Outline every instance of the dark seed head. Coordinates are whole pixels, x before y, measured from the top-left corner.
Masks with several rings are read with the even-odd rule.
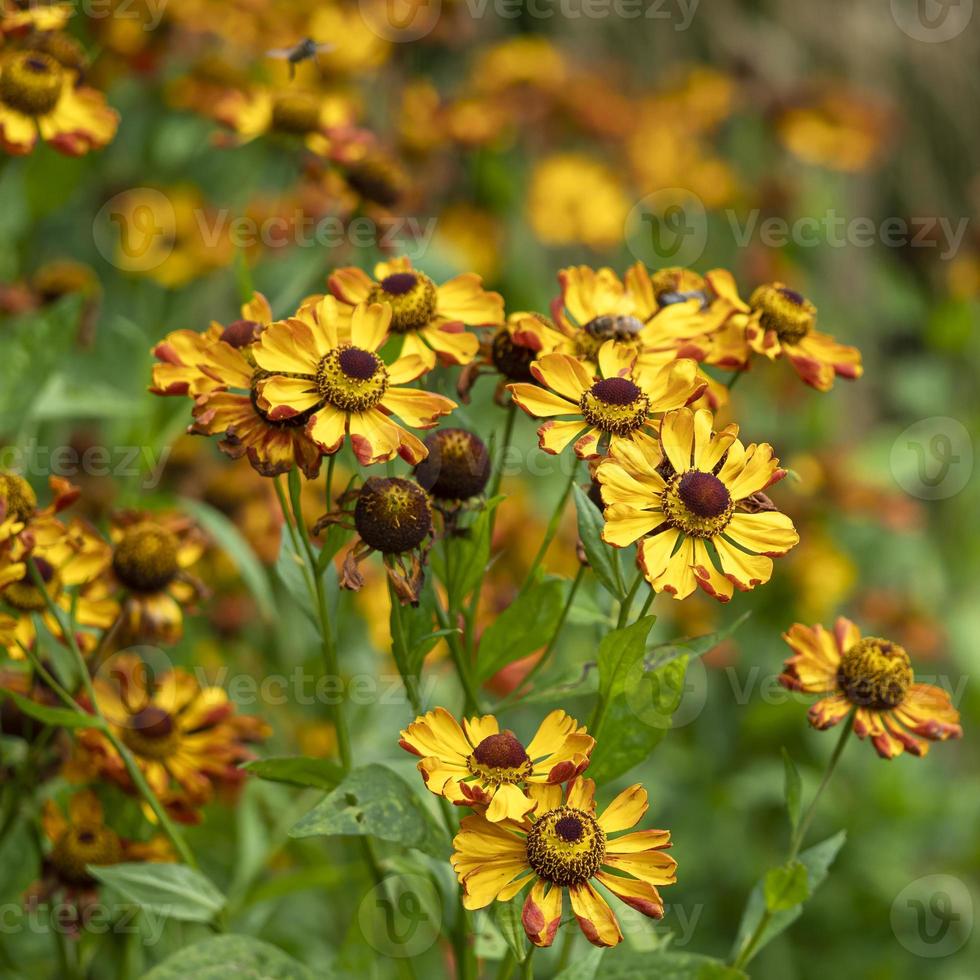
[[[576,843],[582,838],[583,832],[583,827],[581,821],[574,816],[569,815],[561,818],[555,824],[555,833],[562,840],[568,843]]]
[[[391,295],[405,295],[413,289],[418,281],[417,277],[414,273],[408,272],[398,272],[390,275],[383,279],[380,284],[382,289],[387,293]]]
[[[430,453],[415,469],[415,477],[418,483],[434,497],[443,500],[465,500],[483,493],[490,475],[490,460],[487,447],[477,435],[462,429],[452,428],[440,430],[428,436],[424,442]]]
[[[155,705],[148,705],[133,716],[131,724],[133,728],[139,731],[141,735],[147,738],[166,738],[173,732],[174,725],[172,717],[163,709]]]
[[[387,554],[404,553],[417,547],[431,531],[432,521],[430,504],[425,491],[414,482],[396,477],[385,478],[371,477],[366,480],[358,496],[354,512],[355,527],[363,541],[373,548]]]

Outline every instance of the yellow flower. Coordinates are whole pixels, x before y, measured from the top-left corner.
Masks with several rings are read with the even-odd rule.
[[[24,899],[28,907],[58,895],[72,903],[66,924],[76,929],[85,925],[98,900],[98,885],[87,869],[89,865],[103,866],[126,862],[148,862],[167,863],[177,861],[167,837],[159,834],[146,841],[131,840],[123,837],[106,822],[102,804],[91,788],[76,793],[70,798],[66,816],[52,798],[45,801],[41,817],[41,827],[51,847],[43,863],[43,877],[28,888]]]
[[[746,306],[732,293],[731,300],[738,303],[746,339],[752,350],[773,360],[785,356],[804,382],[820,391],[831,390],[836,375],[854,380],[863,374],[860,351],[814,329],[817,316],[816,307],[801,294],[780,282],[757,287]]]
[[[655,414],[683,406],[699,396],[704,389],[704,382],[699,381],[697,363],[689,359],[675,360],[655,372],[634,370],[635,355],[613,341],[607,341],[598,351],[599,376],[594,377],[579,360],[566,354],[554,353],[541,357],[530,366],[531,372],[543,387],[517,382],[508,386],[516,403],[530,416],[550,419],[538,429],[539,446],[548,453],[558,454],[575,438],[574,450],[581,459],[594,459],[605,453],[606,444],[612,450],[632,444],[652,451]],[[558,416],[573,416],[572,420],[554,420]]]
[[[130,750],[150,786],[175,817],[189,823],[199,819],[197,809],[211,800],[216,790],[237,790],[246,775],[238,766],[252,756],[246,744],[265,738],[269,733],[268,725],[256,718],[237,714],[225,691],[217,687],[202,687],[193,675],[176,667],[151,680],[147,666],[133,654],[119,654],[110,661],[111,669],[101,672],[94,680],[97,704],[117,736]],[[79,731],[77,751],[67,767],[70,778],[107,778],[132,794],[136,792],[123,762],[103,733],[93,728]]]
[[[528,217],[535,235],[546,245],[586,245],[594,249],[608,249],[622,242],[625,223],[631,205],[622,181],[609,167],[587,156],[569,153],[552,155],[537,163],[532,174],[527,202]]]
[[[19,35],[35,31],[43,33],[62,30],[75,12],[72,4],[59,2],[19,3],[15,0],[3,0],[0,16],[0,33],[8,35]]]
[[[403,338],[400,355],[420,357],[428,370],[435,366],[437,359],[445,365],[470,363],[476,355],[479,345],[478,337],[465,331],[465,327],[502,324],[504,317],[503,299],[499,294],[483,290],[480,277],[472,273],[459,275],[439,286],[423,273],[413,268],[409,258],[397,258],[375,266],[373,280],[361,270],[353,267],[339,269],[329,277],[329,289],[341,304],[338,308],[343,316],[350,315],[356,305],[363,303],[382,303],[391,306],[390,332]]]
[[[558,784],[533,784],[528,788],[537,808],[522,821],[506,820],[493,824],[481,813],[463,818],[451,862],[462,887],[464,908],[471,910],[484,908],[494,901],[509,901],[529,884],[533,884],[523,906],[522,923],[529,940],[540,948],[552,945],[561,921],[564,892],[568,890],[572,911],[584,935],[594,946],[615,947],[623,938],[616,916],[594,884],[600,885],[642,914],[659,920],[663,915],[663,903],[658,888],[676,882],[676,861],[662,851],[671,845],[667,830],[643,830],[616,837],[611,835],[634,827],[648,808],[647,792],[638,784],[625,788],[597,818],[593,780],[577,778],[570,782],[565,800]]]
[[[617,547],[626,547],[639,540],[637,558],[646,578],[656,592],[665,591],[682,600],[698,587],[723,602],[731,599],[734,586],[744,591],[769,581],[773,567],[772,557],[787,553],[799,540],[791,520],[777,511],[762,491],[785,475],[768,444],[744,446],[737,438],[738,427],[733,423],[714,433],[712,414],[706,410],[681,409],[665,416],[659,429],[662,456],[646,447],[620,443],[595,471],[605,506],[604,541]],[[720,573],[707,545],[711,545],[722,569]]]
[[[587,768],[594,740],[578,722],[561,710],[550,712],[526,748],[511,731],[500,731],[497,719],[491,715],[464,719],[462,727],[447,710],[440,707],[420,717],[401,733],[400,746],[422,758],[418,766],[428,789],[456,804],[485,810],[485,820],[495,823],[505,820],[521,821],[534,809],[538,798],[530,795],[532,787],[553,786],[577,776]]]
[[[64,635],[56,618],[49,612],[43,591],[35,584],[31,564],[45,583],[45,591],[57,607],[66,614],[72,611],[76,626],[102,630],[110,627],[119,615],[119,605],[112,598],[86,588],[106,570],[110,556],[110,547],[82,521],[77,520],[66,526],[55,518],[32,522],[29,533],[16,540],[7,557],[7,562],[0,570],[0,613],[8,627],[0,632],[0,643],[14,660],[25,658],[24,650],[32,650],[37,640],[35,617],[40,616],[51,635],[63,641]],[[95,646],[95,635],[79,630],[75,637],[85,652]]]
[[[908,654],[902,646],[878,637],[862,637],[859,628],[848,619],[839,616],[832,632],[819,625],[811,627],[796,623],[782,636],[795,653],[785,663],[780,682],[791,690],[827,695],[811,706],[808,717],[812,726],[821,730],[832,727],[854,713],[854,731],[862,739],[869,736],[880,757],[890,759],[905,751],[924,757],[930,745],[922,739],[943,741],[963,736],[959,715],[946,691],[933,685],[916,683]]]
[[[298,317],[275,323],[265,330],[252,352],[259,367],[270,374],[256,383],[257,403],[271,421],[283,421],[309,412],[305,433],[328,455],[337,452],[348,436],[358,461],[364,466],[395,458],[396,453],[413,465],[428,454],[421,440],[389,417],[395,415],[414,428],[434,428],[438,419],[457,406],[449,398],[403,386],[426,372],[426,363],[416,354],[403,355],[389,365],[376,352],[386,340],[392,317],[391,306],[376,303],[356,305],[346,325],[338,302],[329,296],[318,306],[317,319],[312,323]]]
[[[122,592],[122,623],[127,641],[144,640],[172,644],[181,638],[183,631],[183,607],[189,606],[204,592],[203,585],[188,572],[204,552],[204,538],[190,519],[180,514],[154,514],[129,511],[114,515],[109,532],[113,543],[111,566],[104,588],[112,595]]]
[[[0,141],[7,152],[16,155],[28,154],[34,149],[38,136],[61,153],[77,156],[106,145],[114,137],[118,124],[118,114],[106,105],[104,96],[94,89],[76,85],[75,73],[63,66],[50,54],[34,50],[17,50],[0,55]]]

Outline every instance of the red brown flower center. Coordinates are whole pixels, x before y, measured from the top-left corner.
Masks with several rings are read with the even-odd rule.
[[[392,314],[390,329],[396,333],[405,333],[423,328],[431,321],[436,311],[437,303],[437,294],[435,285],[430,278],[421,272],[411,271],[400,271],[387,276],[372,288],[368,301],[387,303],[391,306]]]
[[[132,726],[140,731],[146,738],[161,738],[169,736],[173,731],[174,723],[170,714],[158,706],[151,704],[139,711],[132,719]]]
[[[578,817],[571,815],[560,818],[555,824],[555,833],[562,840],[568,843],[574,843],[580,841],[585,831],[581,821]]]
[[[635,383],[625,378],[615,377],[602,380],[593,385],[591,391],[595,397],[609,405],[622,406],[629,405],[636,401],[642,394],[641,390]]]
[[[149,704],[130,717],[122,733],[123,740],[134,752],[143,757],[153,759],[163,759],[173,754],[179,741],[179,733],[173,716],[157,705]]]
[[[428,497],[421,487],[409,480],[396,477],[369,477],[360,491],[354,510],[355,529],[365,543],[384,554],[402,554],[419,546],[432,529],[432,517]]]
[[[419,484],[435,498],[440,500],[457,501],[466,500],[483,493],[490,475],[490,457],[486,446],[476,434],[457,428],[441,430],[428,436],[424,442],[430,454],[415,468],[415,477]]]
[[[341,370],[349,377],[361,381],[370,380],[378,370],[378,359],[373,353],[356,347],[348,347],[341,352],[338,359]]]
[[[589,424],[605,432],[624,435],[642,427],[647,420],[649,400],[640,387],[627,378],[614,377],[599,380],[583,393],[580,406],[584,417]]]
[[[494,768],[516,768],[523,765],[528,759],[525,748],[511,732],[503,732],[488,736],[481,741],[474,750],[473,755],[477,762],[482,765]]]
[[[251,320],[238,320],[225,327],[221,335],[221,340],[238,349],[244,348],[252,344],[257,338],[258,334],[261,330],[261,324]]]
[[[678,494],[688,509],[698,516],[705,518],[717,517],[727,509],[731,502],[731,496],[725,484],[713,474],[697,471],[690,471],[682,476],[678,485]]]
[[[416,285],[418,281],[417,274],[410,272],[398,272],[390,275],[381,280],[380,285],[382,290],[392,296],[400,296],[409,293]]]

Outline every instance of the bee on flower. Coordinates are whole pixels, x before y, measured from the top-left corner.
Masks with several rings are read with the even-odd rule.
[[[373,279],[356,267],[338,269],[329,278],[329,290],[339,300],[341,315],[350,315],[359,303],[388,304],[391,308],[390,332],[401,339],[400,356],[418,356],[429,371],[439,362],[445,365],[467,364],[476,356],[479,346],[477,335],[466,332],[466,327],[494,326],[504,321],[503,298],[497,293],[484,291],[480,276],[470,273],[459,275],[438,286],[424,273],[414,268],[408,258],[398,258],[376,265]]]
[[[274,323],[264,331],[252,352],[257,365],[266,374],[255,383],[256,405],[275,423],[306,415],[305,432],[326,455],[336,453],[348,438],[360,465],[369,465],[392,459],[398,455],[414,465],[426,456],[425,445],[404,426],[422,429],[433,427],[457,405],[446,397],[405,386],[427,372],[426,360],[412,352],[387,363],[377,352],[387,338],[394,311],[388,304],[361,304],[353,308],[348,321],[337,301],[330,297],[321,305],[319,320],[313,325],[297,317]],[[402,419],[403,426],[392,420],[392,415]]]
[[[495,901],[509,901],[530,885],[520,918],[528,938],[535,946],[548,947],[553,943],[562,919],[565,892],[569,896],[572,912],[585,937],[596,947],[613,947],[624,938],[615,914],[595,885],[600,885],[633,908],[652,919],[663,918],[664,910],[659,888],[676,882],[676,861],[663,851],[671,846],[669,830],[643,830],[612,836],[634,827],[648,809],[647,792],[638,784],[626,788],[597,816],[594,781],[578,777],[569,782],[566,794],[558,783],[536,783],[527,788],[534,807],[523,819],[507,818],[494,823],[482,812],[463,818],[451,861],[463,891],[463,906],[470,910],[485,908]]]
[[[495,823],[506,820],[520,821],[536,807],[538,798],[531,793],[532,787],[553,787],[574,777],[586,769],[595,743],[585,727],[563,711],[555,710],[544,719],[526,748],[512,731],[500,731],[498,720],[492,715],[464,719],[461,726],[445,708],[437,708],[420,717],[401,733],[400,745],[408,751],[422,757],[417,766],[429,790],[457,805],[478,808],[488,821]]]
[[[786,475],[768,443],[745,446],[738,439],[738,426],[733,423],[716,433],[711,413],[703,408],[695,412],[685,408],[665,415],[660,427],[660,449],[651,453],[648,446],[621,442],[595,471],[605,509],[604,541],[622,549],[638,541],[637,561],[654,592],[666,592],[681,600],[699,587],[721,601],[730,601],[735,587],[745,592],[770,580],[773,568],[772,558],[786,553],[800,540],[790,518],[778,512],[763,491]]]
[[[839,617],[830,631],[819,625],[811,627],[796,623],[782,636],[794,653],[785,663],[779,683],[791,690],[823,695],[809,710],[809,721],[813,727],[825,731],[853,715],[853,730],[862,739],[869,737],[880,758],[891,759],[905,751],[917,756],[926,756],[930,742],[962,737],[959,713],[953,705],[948,692],[932,684],[916,683],[909,656],[901,645],[879,637],[862,637],[859,627],[845,617]]]

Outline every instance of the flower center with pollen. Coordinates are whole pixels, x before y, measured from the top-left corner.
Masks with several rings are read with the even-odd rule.
[[[320,361],[316,375],[316,385],[322,397],[330,404],[344,411],[364,411],[378,405],[388,386],[388,372],[380,358],[372,352],[352,346],[331,349]]]
[[[896,707],[902,703],[914,677],[909,657],[903,647],[881,638],[867,637],[855,644],[843,654],[838,671],[838,683],[844,694],[853,704],[878,710],[888,710]]]
[[[39,117],[51,112],[59,101],[65,78],[65,71],[52,56],[38,51],[25,51],[9,55],[0,65],[0,100],[11,108],[28,116]]]
[[[417,272],[398,272],[387,276],[372,288],[369,301],[388,303],[392,310],[390,329],[397,333],[405,333],[420,329],[428,324],[436,311],[437,302],[436,287],[432,280],[424,274]]]
[[[467,760],[467,765],[471,773],[490,785],[510,784],[523,782],[531,773],[532,764],[522,743],[509,731],[488,735],[475,748]]]
[[[641,428],[646,423],[650,400],[637,385],[627,378],[615,377],[598,381],[581,396],[580,407],[587,422],[605,432],[623,435]]]
[[[179,544],[176,537],[164,528],[145,521],[128,529],[116,545],[113,555],[113,570],[122,584],[133,592],[152,593],[163,590],[172,582],[179,572],[178,552]]]
[[[418,547],[432,529],[432,516],[428,497],[422,488],[407,479],[393,478],[369,477],[359,492],[354,511],[355,528],[363,541],[375,550],[388,554],[404,553]]]
[[[20,579],[7,585],[2,592],[2,597],[10,606],[24,613],[41,612],[46,608],[47,604],[44,594],[37,586],[28,569]],[[42,557],[29,557],[25,560],[33,563],[44,584],[49,596],[54,599],[61,592],[61,584],[55,568]]]
[[[799,293],[779,283],[757,287],[750,299],[750,306],[755,311],[761,311],[760,324],[764,330],[773,330],[782,342],[792,345],[797,343],[809,333],[815,324],[817,312],[815,306]]]
[[[542,815],[534,824],[527,837],[526,848],[528,862],[539,878],[561,886],[568,886],[582,883],[595,875],[601,867],[605,856],[606,838],[594,817],[576,808],[562,806]]]
[[[13,473],[0,473],[0,521],[7,519],[12,519],[22,523],[27,522],[33,515],[37,506],[37,498],[35,492],[28,482],[18,475]]]
[[[56,841],[49,857],[60,879],[68,883],[78,885],[89,884],[92,880],[86,869],[88,865],[107,865],[119,863],[123,857],[122,843],[115,832],[104,826],[93,824],[82,824],[68,828]]]
[[[672,525],[691,537],[710,538],[723,531],[732,517],[734,505],[727,487],[719,478],[712,474],[697,470],[691,470],[681,474],[673,475],[662,494],[662,505],[666,516]]]
[[[132,716],[122,734],[123,740],[132,750],[142,757],[159,760],[171,756],[177,747],[180,737],[172,716],[163,709],[151,703]]]
[[[502,375],[513,381],[533,382],[534,379],[529,367],[537,357],[537,352],[530,348],[516,344],[507,328],[503,328],[494,336],[491,346],[490,354],[493,364]]]
[[[276,96],[272,110],[272,128],[281,133],[303,135],[316,131],[320,124],[320,105],[316,98],[310,95],[301,93],[282,93]]]

